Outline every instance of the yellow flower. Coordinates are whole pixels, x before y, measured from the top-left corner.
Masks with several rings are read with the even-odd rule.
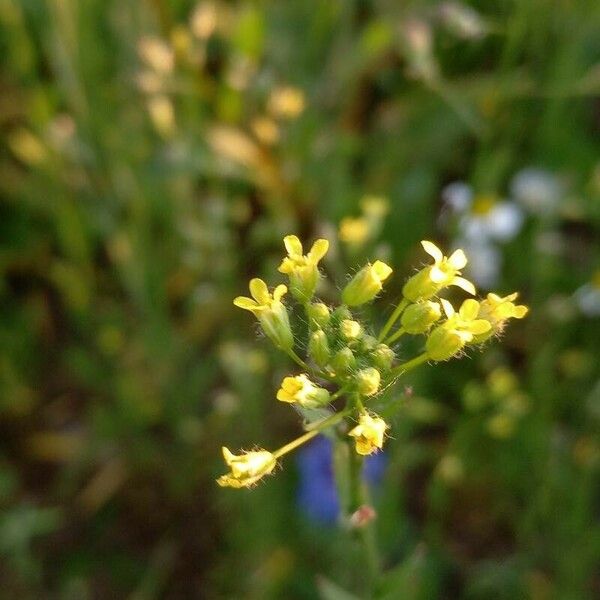
[[[389,210],[389,202],[384,197],[370,196],[365,196],[360,203],[361,209],[363,214],[359,217],[346,217],[341,220],[339,227],[339,239],[350,247],[351,250],[356,250],[377,236],[381,229],[385,217]]]
[[[264,476],[272,472],[276,464],[276,458],[271,452],[264,450],[251,451],[237,456],[233,454],[224,446],[222,450],[225,461],[230,468],[230,473],[223,475],[217,479],[218,486],[238,488],[252,486]]]
[[[364,217],[345,217],[340,222],[338,235],[340,240],[345,243],[359,246],[365,243],[370,238],[371,234],[369,221]]]
[[[433,330],[426,341],[426,350],[430,359],[438,361],[447,360],[456,354],[468,343],[474,341],[475,336],[487,333],[493,327],[488,320],[478,318],[480,303],[472,299],[465,300],[457,313],[447,300],[440,299],[448,320]]]
[[[329,403],[330,396],[328,391],[315,385],[310,380],[307,375],[302,374],[297,376],[284,378],[282,382],[281,387],[277,393],[277,399],[284,402],[295,403],[305,408],[311,409],[321,407]]]
[[[489,293],[486,298],[480,303],[479,318],[488,320],[491,324],[491,329],[475,338],[475,343],[480,343],[489,339],[492,335],[502,333],[507,320],[511,318],[521,319],[525,317],[529,310],[527,306],[523,305],[517,305],[513,302],[519,294],[516,292],[505,297],[501,297],[493,293]]]
[[[510,318],[514,318],[521,319],[525,317],[529,310],[527,306],[523,305],[515,305],[514,301],[518,297],[518,293],[516,292],[504,297],[501,297],[493,293],[489,293],[486,299],[481,302],[480,311],[480,316],[487,319],[494,324],[498,324]]]
[[[476,291],[474,285],[469,281],[459,276],[461,270],[468,262],[463,250],[458,249],[449,257],[445,257],[439,248],[431,242],[425,240],[421,242],[424,249],[434,260],[434,264],[426,267],[421,270],[407,281],[403,289],[403,294],[408,300],[415,302],[428,299],[436,294],[442,289],[452,285],[457,286],[474,295]]]
[[[301,242],[297,236],[293,235],[289,235],[284,238],[284,244],[289,255],[284,258],[278,270],[282,273],[289,275],[291,293],[301,302],[306,302],[310,300],[314,294],[319,278],[318,264],[327,252],[329,247],[329,242],[324,239],[317,239],[307,255],[303,255],[303,247]]]
[[[235,298],[233,302],[235,306],[252,312],[258,319],[265,333],[276,345],[284,350],[290,350],[293,345],[293,337],[286,308],[280,300],[287,292],[287,287],[279,284],[271,295],[265,282],[258,278],[253,278],[250,282],[249,287],[252,298],[241,296]]]
[[[361,200],[360,205],[363,212],[366,216],[376,221],[382,220],[387,214],[390,208],[389,201],[384,197],[368,195]]]
[[[378,260],[374,264],[369,264],[361,269],[346,286],[342,293],[342,301],[349,306],[357,306],[373,300],[377,294],[381,291],[384,281],[389,277],[393,269],[383,262]]]
[[[303,91],[297,88],[290,86],[283,86],[273,90],[269,99],[268,106],[269,111],[276,117],[288,119],[293,119],[302,113],[305,107],[305,99]]]
[[[359,424],[351,430],[348,435],[355,438],[355,448],[357,453],[361,455],[370,455],[383,447],[385,432],[388,426],[384,420],[376,415],[372,415],[364,411],[359,417]]]

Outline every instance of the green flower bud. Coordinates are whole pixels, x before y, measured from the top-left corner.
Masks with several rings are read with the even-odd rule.
[[[432,281],[430,275],[432,267],[426,267],[418,272],[409,279],[404,286],[402,292],[404,297],[413,302],[430,298],[439,292],[442,287],[437,283]]]
[[[356,376],[357,388],[360,393],[365,396],[370,396],[376,394],[379,389],[381,376],[379,372],[376,368],[369,367],[358,372]]]
[[[344,306],[340,306],[334,310],[331,316],[331,325],[335,327],[339,326],[343,320],[352,320],[352,315],[348,307]]]
[[[377,339],[373,336],[369,335],[363,335],[360,340],[361,351],[362,350],[369,352],[373,351],[377,347],[379,343]]]
[[[327,337],[322,329],[318,329],[310,335],[309,344],[309,353],[311,357],[318,366],[323,367],[328,364],[331,355]]]
[[[437,361],[442,361],[450,359],[458,353],[465,345],[465,339],[457,331],[446,328],[442,325],[435,328],[430,334],[426,343],[426,351],[430,359]]]
[[[371,355],[373,362],[377,368],[383,371],[389,370],[395,357],[395,354],[391,348],[385,344],[379,344],[374,350]]]
[[[350,348],[345,347],[335,354],[330,364],[335,373],[343,375],[350,373],[356,366],[356,360]]]
[[[331,315],[329,308],[322,302],[309,304],[307,310],[309,321],[309,326],[312,328],[318,327],[323,328],[329,323]]]
[[[259,314],[258,319],[266,335],[273,341],[275,345],[283,350],[288,350],[293,347],[294,341],[287,311],[283,304],[279,304],[268,311]]]
[[[410,334],[420,334],[426,332],[441,316],[441,308],[439,302],[423,301],[408,306],[403,313],[401,319],[401,324],[404,330]]]
[[[347,341],[355,340],[359,337],[362,331],[361,325],[356,321],[349,319],[344,319],[340,324],[340,332],[343,338]]]
[[[361,269],[346,286],[342,293],[342,301],[349,306],[356,306],[372,301],[381,290],[383,283],[389,276],[392,272],[391,267],[381,261],[376,261],[373,265],[370,264]]]

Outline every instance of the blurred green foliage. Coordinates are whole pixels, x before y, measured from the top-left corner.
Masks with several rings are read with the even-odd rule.
[[[0,0],[0,235],[0,586],[3,595],[24,598],[344,598],[360,576],[362,559],[344,531],[310,524],[297,512],[294,462],[253,491],[234,492],[217,488],[213,478],[221,472],[220,444],[243,448],[258,439],[273,447],[299,430],[295,416],[273,401],[277,383],[288,369],[231,303],[254,275],[273,281],[285,233],[334,239],[341,219],[360,214],[360,199],[375,194],[389,199],[389,214],[363,234],[347,234],[360,243],[338,243],[326,268],[339,280],[368,257],[385,256],[401,274],[415,259],[419,239],[455,242],[458,225],[443,221],[442,189],[453,180],[468,182],[475,195],[509,196],[512,177],[525,167],[540,166],[561,182],[559,202],[528,215],[520,232],[504,244],[499,291],[520,290],[532,313],[494,346],[469,360],[417,372],[388,446],[389,464],[377,501],[379,536],[387,570],[381,598],[518,598],[575,600],[599,596],[600,328],[600,193],[600,4],[591,0],[451,2],[340,1],[224,2],[89,0]],[[389,297],[400,292],[402,279],[390,282]]]

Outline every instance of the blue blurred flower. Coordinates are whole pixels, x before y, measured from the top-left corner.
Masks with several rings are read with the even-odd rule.
[[[335,523],[341,510],[335,483],[333,469],[333,445],[330,439],[320,434],[299,452],[297,461],[300,475],[298,494],[298,503],[302,512],[312,520],[321,523]],[[366,457],[364,464],[363,478],[371,485],[377,485],[382,479],[387,462],[387,458],[383,451]]]

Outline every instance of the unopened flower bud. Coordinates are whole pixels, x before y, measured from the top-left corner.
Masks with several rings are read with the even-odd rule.
[[[325,327],[329,323],[331,315],[329,308],[323,303],[318,302],[308,305],[307,310],[309,321],[309,326],[312,328],[318,327],[321,328]]]
[[[351,312],[347,306],[340,306],[335,309],[331,315],[331,322],[332,326],[337,327],[340,325],[343,320],[351,320],[352,316]]]
[[[360,340],[361,351],[362,350],[369,352],[373,351],[377,347],[379,343],[377,339],[373,336],[369,335],[363,335]]]
[[[395,357],[395,353],[390,347],[385,344],[379,344],[374,350],[371,355],[373,362],[377,368],[383,371],[389,370]]]
[[[441,317],[441,308],[439,302],[426,301],[410,304],[402,314],[401,320],[401,324],[404,330],[410,334],[420,334],[426,332],[430,327],[434,323]]]
[[[442,361],[450,359],[458,353],[465,345],[465,339],[457,332],[447,328],[442,325],[434,329],[430,334],[426,343],[426,351],[430,359],[437,361]]]
[[[343,338],[347,341],[355,340],[359,337],[362,331],[361,325],[356,321],[349,319],[344,319],[340,324],[340,332]]]
[[[350,373],[356,366],[356,360],[350,348],[346,347],[338,351],[334,356],[330,364],[335,373],[344,375]]]
[[[309,344],[309,353],[311,357],[318,366],[323,367],[329,362],[331,355],[327,337],[322,329],[318,329],[310,335]]]
[[[392,268],[379,260],[362,268],[346,286],[342,293],[342,301],[349,306],[357,306],[369,302],[374,299],[381,290],[384,282],[392,272]]]
[[[379,389],[381,377],[379,371],[373,367],[369,367],[358,372],[356,376],[357,388],[360,393],[365,396],[370,396],[376,394]]]

